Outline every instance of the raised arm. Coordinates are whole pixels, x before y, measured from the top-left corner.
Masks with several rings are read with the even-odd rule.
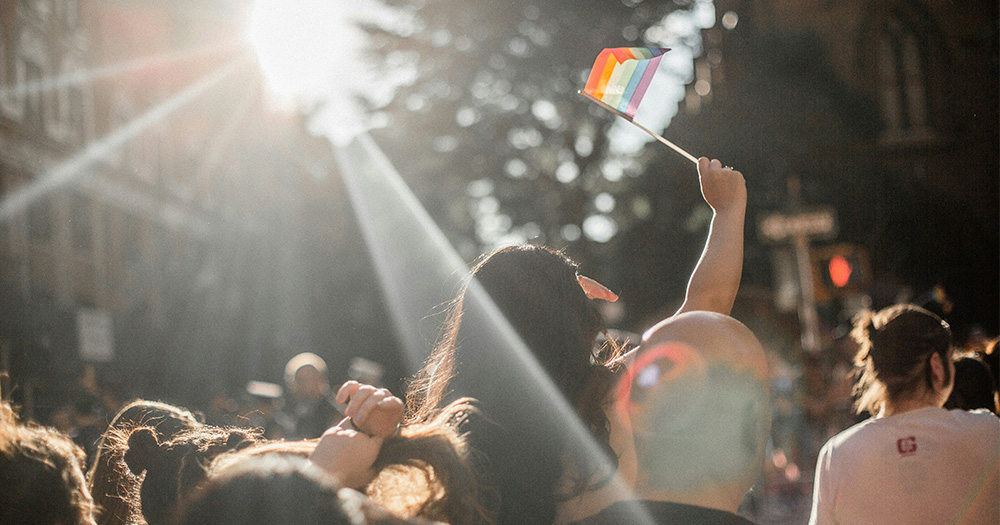
[[[697,162],[702,194],[705,200],[713,210],[713,216],[704,250],[689,280],[684,301],[675,315],[691,311],[707,311],[730,315],[741,279],[743,260],[743,237],[747,195],[745,182],[741,173],[730,168],[724,168],[718,160],[710,160],[702,156]]]

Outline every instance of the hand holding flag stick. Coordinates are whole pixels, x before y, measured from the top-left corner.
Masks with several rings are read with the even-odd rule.
[[[579,93],[606,109],[622,117],[697,165],[697,158],[658,134],[641,125],[633,120],[637,109],[656,71],[662,54],[670,49],[663,48],[605,48],[598,56],[589,76],[585,88]]]

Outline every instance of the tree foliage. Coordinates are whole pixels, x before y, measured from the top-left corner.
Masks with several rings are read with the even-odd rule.
[[[631,210],[615,205],[615,196],[625,194],[643,168],[642,158],[617,159],[611,154],[605,132],[616,117],[577,95],[596,56],[604,47],[643,46],[645,30],[676,10],[689,8],[693,2],[666,2],[571,0],[536,2],[524,0],[459,2],[452,0],[402,0],[394,5],[411,16],[407,24],[366,26],[374,44],[370,57],[389,73],[400,70],[413,81],[397,90],[390,102],[371,108],[382,127],[372,134],[455,246],[469,259],[503,241],[527,240],[589,252],[585,246],[609,240],[621,226],[634,218]]]

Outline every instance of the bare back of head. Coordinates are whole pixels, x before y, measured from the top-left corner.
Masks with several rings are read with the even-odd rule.
[[[770,428],[768,369],[763,347],[751,331],[733,318],[711,312],[689,312],[665,320],[646,332],[641,347],[628,356],[629,372],[619,386],[616,409],[626,411],[632,421],[639,467],[636,494],[645,499],[677,502],[735,511],[743,495],[755,482],[763,467],[763,455]]]

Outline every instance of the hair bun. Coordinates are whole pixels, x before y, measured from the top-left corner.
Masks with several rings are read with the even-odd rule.
[[[159,452],[160,445],[153,430],[147,427],[141,427],[132,431],[128,439],[128,447],[124,455],[124,460],[129,469],[133,474],[138,475],[149,468],[154,461]]]

